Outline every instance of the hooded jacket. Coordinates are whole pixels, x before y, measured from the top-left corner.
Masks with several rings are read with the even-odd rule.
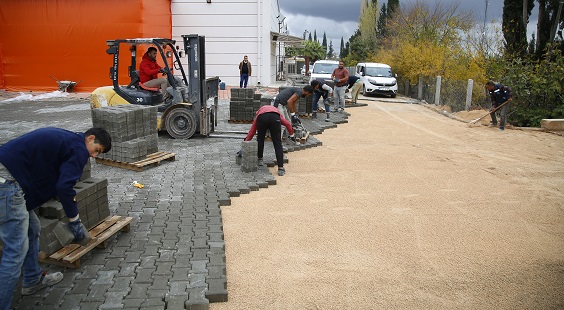
[[[154,60],[149,57],[147,53],[145,53],[140,64],[139,71],[139,77],[140,83],[144,84],[145,82],[158,78],[158,75],[159,71],[162,67]]]

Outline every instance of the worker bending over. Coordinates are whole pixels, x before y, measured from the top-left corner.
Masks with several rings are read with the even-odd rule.
[[[251,141],[257,131],[258,153],[257,153],[259,167],[263,165],[264,142],[267,129],[269,130],[271,135],[278,167],[278,175],[282,177],[285,173],[285,170],[283,166],[283,150],[281,136],[281,126],[285,126],[289,133],[289,138],[294,142],[296,142],[293,129],[290,123],[284,117],[277,108],[273,106],[265,105],[260,108],[257,112],[250,130],[244,141]]]

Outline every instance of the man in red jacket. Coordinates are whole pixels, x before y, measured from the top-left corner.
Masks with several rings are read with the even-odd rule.
[[[142,60],[140,64],[139,71],[139,77],[140,83],[147,87],[155,88],[159,86],[163,95],[163,98],[167,98],[168,94],[166,90],[169,85],[167,78],[158,78],[158,73],[165,73],[166,71],[158,64],[156,60],[157,50],[155,47],[149,47],[148,51],[143,55]]]
[[[256,116],[249,132],[244,141],[251,141],[258,129],[257,139],[258,145],[258,162],[261,167],[263,164],[264,142],[267,129],[270,131],[273,144],[274,145],[278,168],[278,175],[282,177],[285,173],[285,170],[283,166],[283,150],[281,138],[281,125],[285,126],[290,134],[289,138],[294,142],[296,142],[293,129],[289,121],[285,119],[276,107],[269,105],[264,105],[256,112]]]

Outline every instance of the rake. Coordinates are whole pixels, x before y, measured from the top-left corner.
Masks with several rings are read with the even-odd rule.
[[[468,125],[471,127],[475,125],[476,125],[477,122],[489,115],[496,112],[498,110],[508,103],[510,102],[508,100],[497,107],[486,114],[476,119],[469,122]]]

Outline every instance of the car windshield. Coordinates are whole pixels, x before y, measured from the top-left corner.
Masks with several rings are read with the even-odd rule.
[[[314,63],[313,73],[324,74],[331,74],[338,66],[338,64],[324,63],[316,63],[315,65]]]
[[[375,67],[366,67],[366,71],[365,75],[367,76],[380,77],[393,77],[391,68]]]

